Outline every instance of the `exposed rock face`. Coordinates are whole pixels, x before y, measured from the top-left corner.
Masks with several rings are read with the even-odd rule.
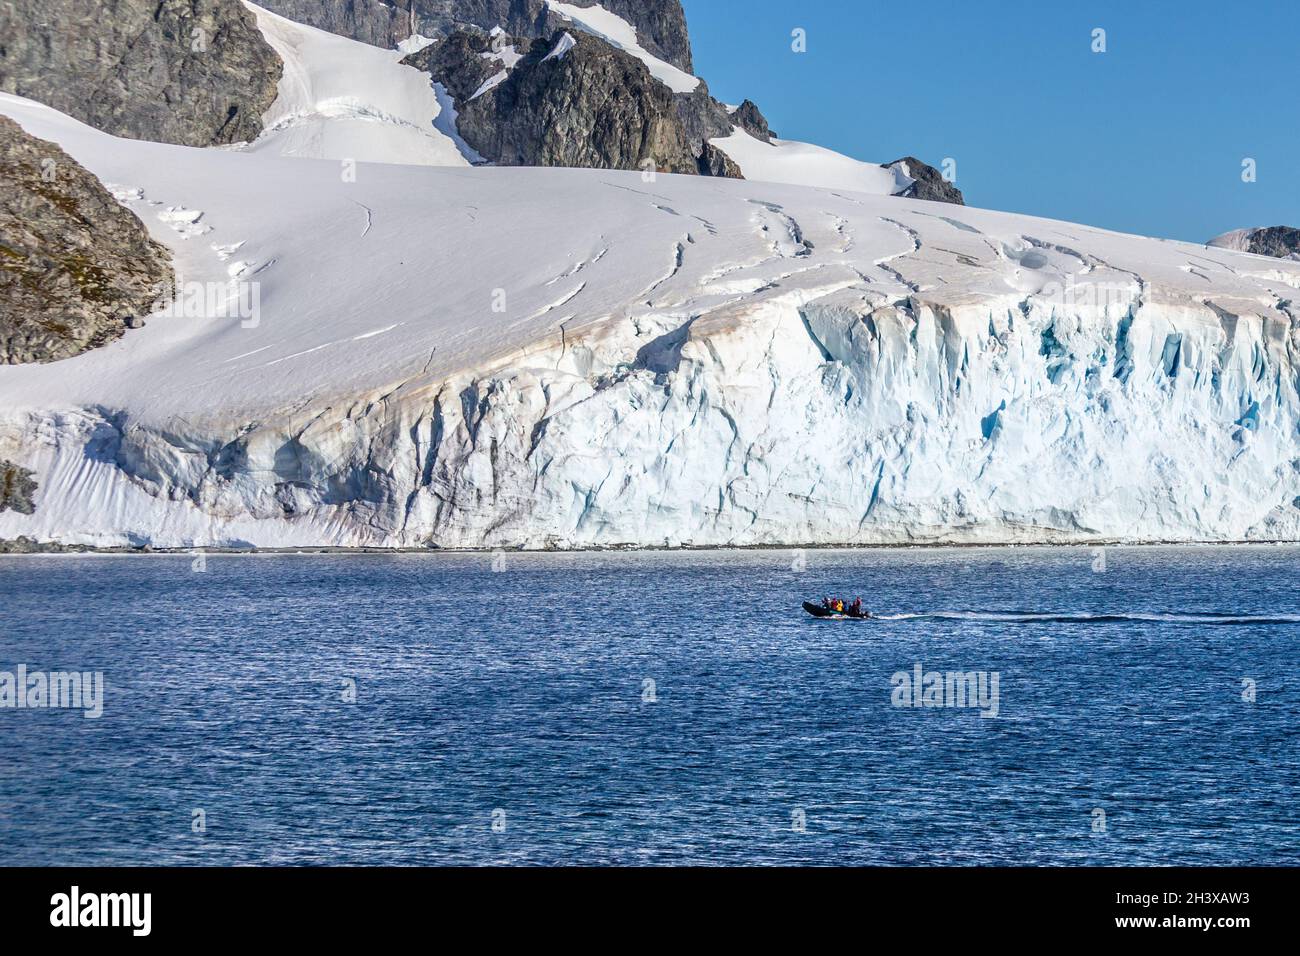
[[[33,473],[6,460],[0,459],[0,512],[11,509],[23,514],[33,514],[35,510],[34,497],[37,487]]]
[[[484,55],[493,51],[490,38],[463,32],[407,58],[405,62],[427,71],[455,97],[459,133],[480,155],[503,165],[584,167],[636,170],[651,162],[658,171],[697,174],[700,165],[679,116],[675,94],[651,75],[643,63],[600,39],[574,30],[559,31],[546,41],[509,40],[523,57],[496,86],[483,90],[484,81],[504,68]]]
[[[262,129],[261,117],[274,101],[283,65],[256,27],[252,13],[237,0],[44,0],[7,0],[0,8],[0,90],[35,99],[114,135],[194,146],[205,146],[253,140]]]
[[[702,79],[695,90],[688,94],[678,94],[675,98],[678,116],[694,153],[704,160],[705,146],[709,140],[732,135],[733,121],[727,112],[726,107],[711,96],[707,85]]]
[[[144,225],[115,199],[96,178],[56,145],[29,135],[15,122],[0,115],[0,364],[52,361],[67,358],[116,339],[148,313],[159,295],[170,295],[174,280],[168,251],[149,237]]]
[[[1284,226],[1275,226],[1260,228],[1239,230],[1222,235],[1210,241],[1209,245],[1278,258],[1291,258],[1300,259],[1300,229]]]
[[[761,111],[751,100],[746,99],[730,117],[733,122],[752,136],[764,142],[770,142],[774,135]]]
[[[263,0],[258,4],[268,10],[300,23],[383,48],[391,48],[411,34],[408,0],[394,0],[392,4],[376,0]]]
[[[290,19],[379,46],[391,48],[414,33],[433,38],[443,38],[470,27],[487,31],[499,26],[508,34],[530,39],[549,37],[566,22],[542,0],[395,0],[391,4],[373,0],[266,0],[261,5]],[[571,5],[581,7],[601,6],[631,23],[637,30],[639,43],[650,53],[686,71],[693,72],[691,50],[684,13],[679,0],[567,0]]]
[[[1281,258],[1286,258],[1300,255],[1300,229],[1284,226],[1275,226],[1255,230],[1250,236],[1247,251],[1257,254]]]
[[[959,189],[945,179],[937,169],[922,162],[914,157],[908,156],[887,164],[881,164],[888,168],[893,168],[903,164],[905,175],[916,181],[903,192],[898,194],[902,197],[964,205],[964,199]]]
[[[721,150],[709,143],[705,143],[698,161],[699,174],[705,176],[740,179],[744,178],[741,168]]]
[[[485,82],[505,68],[501,58],[492,54],[508,46],[524,57],[532,50],[532,39],[503,38],[495,40],[475,31],[461,31],[406,58],[403,62],[427,72],[446,89],[456,102],[458,110],[464,107]],[[464,132],[465,118],[458,115],[458,130]]]

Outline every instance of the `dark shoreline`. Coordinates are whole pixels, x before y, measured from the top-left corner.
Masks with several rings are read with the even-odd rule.
[[[635,553],[655,553],[797,551],[936,550],[947,549],[1110,548],[1300,547],[1300,540],[1142,540],[1104,539],[1063,542],[944,542],[836,544],[710,545],[655,546],[613,545],[600,547],[540,548],[501,547],[493,548],[437,548],[313,547],[249,548],[202,546],[180,548],[130,547],[103,547],[40,542],[0,540],[0,557],[65,555],[192,556],[199,553],[223,556],[297,555],[489,555],[500,554],[528,555]]]

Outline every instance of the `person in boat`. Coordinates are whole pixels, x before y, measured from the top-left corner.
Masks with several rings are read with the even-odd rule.
[[[847,604],[843,598],[832,598],[824,596],[821,602],[821,607],[829,612],[856,618],[871,618],[870,612],[862,607],[862,598],[857,597],[851,604]],[[806,601],[804,605],[811,610],[813,606]]]

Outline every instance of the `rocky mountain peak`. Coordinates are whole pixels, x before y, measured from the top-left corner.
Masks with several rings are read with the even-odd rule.
[[[907,156],[883,165],[911,179],[913,183],[897,195],[908,198],[964,205],[964,198],[960,190],[942,176],[939,170],[911,156]]]
[[[706,92],[678,95],[652,75],[643,62],[600,38],[569,26],[542,40],[462,30],[408,57],[404,62],[425,71],[455,99],[458,132],[473,149],[490,161],[507,165],[588,167],[632,170],[650,167],[663,172],[738,175],[739,169],[723,156],[704,156],[705,137],[717,134],[704,114],[725,112]]]
[[[731,118],[735,125],[746,131],[752,136],[764,142],[770,142],[776,134],[771,130],[766,119],[755,103],[749,99],[745,99],[739,107],[731,114]]]

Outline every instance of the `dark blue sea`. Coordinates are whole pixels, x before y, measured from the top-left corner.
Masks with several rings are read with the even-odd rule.
[[[188,555],[0,557],[0,670],[103,672],[103,716],[88,720],[79,709],[0,707],[0,853],[9,864],[1300,864],[1300,548],[1108,548],[1068,548],[532,554],[486,555],[209,555],[201,573]],[[998,706],[899,706],[897,674],[914,675],[920,672],[998,675]],[[831,594],[862,595],[881,621],[816,621],[799,609],[801,600]]]

